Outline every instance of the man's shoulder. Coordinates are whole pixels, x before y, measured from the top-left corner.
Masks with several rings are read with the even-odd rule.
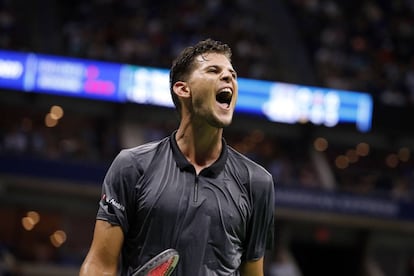
[[[264,167],[247,156],[239,152],[233,148],[229,146],[229,159],[228,168],[231,173],[237,175],[237,179],[253,194],[254,198],[258,198],[263,196],[272,194],[274,190],[274,185],[273,176]]]
[[[228,151],[230,159],[234,159],[235,160],[234,165],[241,169],[243,171],[249,172],[255,175],[256,176],[265,178],[270,179],[272,178],[271,174],[261,165],[247,156],[241,153],[235,149],[230,146],[228,146]]]
[[[160,140],[148,142],[137,146],[125,149],[123,151],[130,153],[128,154],[137,155],[150,154],[155,151],[156,151],[161,147],[165,146],[169,146],[169,137],[166,137]]]
[[[166,149],[169,145],[169,138],[167,137],[160,140],[148,142],[137,146],[123,149],[120,151],[116,158],[117,161],[121,163],[129,163],[133,160],[133,163],[139,162],[140,163],[144,160],[149,160],[153,159],[155,155],[159,156],[163,152],[168,152],[165,150],[163,151],[162,149]]]

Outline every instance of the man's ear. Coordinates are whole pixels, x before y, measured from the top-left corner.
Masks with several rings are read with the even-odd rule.
[[[179,97],[184,98],[189,98],[191,95],[190,90],[186,82],[182,81],[176,81],[178,82],[174,83],[173,88],[174,93]]]

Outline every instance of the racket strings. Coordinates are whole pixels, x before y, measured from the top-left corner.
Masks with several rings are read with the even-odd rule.
[[[167,276],[171,270],[171,265],[173,265],[175,260],[173,259],[175,258],[171,258],[169,259],[153,269],[148,273],[148,276]]]

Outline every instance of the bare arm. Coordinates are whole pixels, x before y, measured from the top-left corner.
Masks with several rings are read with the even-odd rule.
[[[97,220],[96,223],[92,243],[88,253],[80,269],[80,276],[103,275],[107,276],[112,275],[117,275],[118,260],[124,238],[122,230],[119,226],[114,226],[105,221]]]
[[[263,262],[264,258],[263,257],[255,261],[248,261],[244,262],[241,266],[240,271],[241,276],[262,276],[264,275],[263,268]]]

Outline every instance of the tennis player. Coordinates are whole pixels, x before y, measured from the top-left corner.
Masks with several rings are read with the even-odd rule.
[[[170,91],[180,119],[178,128],[169,137],[133,148],[122,150],[114,160],[104,179],[92,244],[80,270],[80,275],[129,275],[150,259],[167,248],[175,248],[181,257],[172,275],[184,276],[231,275],[262,276],[265,250],[273,244],[274,204],[274,190],[272,177],[264,168],[241,154],[227,144],[223,137],[223,128],[231,124],[238,94],[237,76],[231,62],[231,50],[228,45],[218,41],[207,39],[183,50],[173,63],[170,73]]]

